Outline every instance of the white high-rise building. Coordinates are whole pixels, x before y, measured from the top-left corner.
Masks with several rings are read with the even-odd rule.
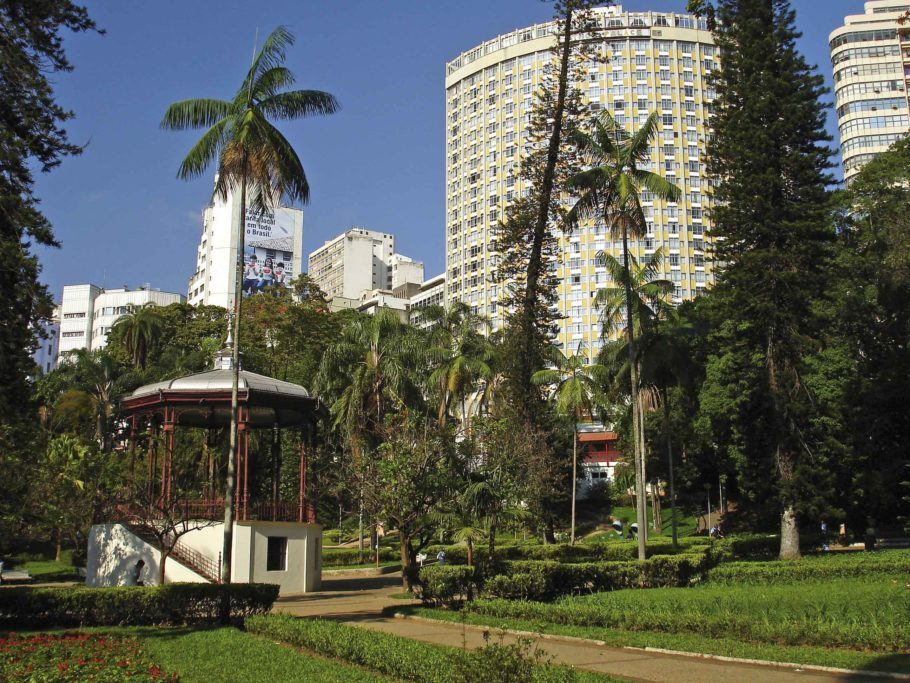
[[[70,351],[83,348],[97,350],[105,347],[110,329],[118,319],[132,310],[150,304],[164,306],[184,301],[183,295],[151,288],[147,285],[133,289],[126,288],[104,289],[91,284],[64,286],[59,312],[60,324],[60,337],[57,359],[58,364]]]
[[[240,209],[239,194],[229,193],[226,201],[216,196],[211,204],[203,211],[203,230],[197,250],[196,270],[189,280],[187,299],[191,305],[213,305],[232,308],[236,273],[238,224]],[[244,263],[251,277],[244,277],[244,292],[251,293],[259,288],[278,281],[289,284],[302,270],[303,212],[298,209],[280,206],[275,211],[261,214],[247,207]]]
[[[626,12],[617,5],[596,10],[600,34],[599,48],[605,60],[583,64],[583,78],[577,84],[592,115],[605,109],[629,132],[636,130],[655,110],[660,116],[660,130],[652,145],[649,161],[641,166],[674,182],[683,192],[679,202],[665,203],[645,192],[642,196],[647,225],[646,237],[631,243],[630,252],[640,259],[662,247],[664,256],[659,276],[675,282],[675,302],[695,296],[714,280],[711,265],[706,261],[708,182],[705,172],[705,147],[712,95],[706,76],[717,66],[718,51],[703,19],[673,12]],[[529,135],[528,122],[539,84],[555,43],[554,24],[549,21],[495,37],[463,53],[446,65],[446,284],[448,300],[463,300],[479,315],[488,318],[495,331],[505,320],[499,302],[503,293],[493,277],[498,259],[494,231],[507,206],[527,189],[518,174],[521,156]],[[609,284],[606,269],[597,264],[596,255],[602,251],[620,257],[622,248],[602,223],[591,221],[561,239],[557,273],[559,281],[559,344],[571,351],[583,340],[592,355],[601,344],[599,316],[592,303],[593,292]]]
[[[57,368],[57,358],[60,339],[60,306],[55,306],[51,319],[41,322],[41,327],[43,334],[38,340],[39,344],[32,356],[36,366],[39,370],[39,374],[46,374]]]
[[[864,13],[845,17],[844,25],[831,32],[829,40],[835,87],[835,100],[845,181],[849,182],[868,161],[907,135],[910,130],[907,83],[910,78],[910,36],[901,36],[909,27],[899,24],[899,19],[910,10],[910,2],[894,0],[871,0],[864,3]]]
[[[392,273],[392,290],[396,289],[403,285],[409,284],[418,285],[422,284],[424,280],[424,264],[401,254],[393,254],[390,265]]]
[[[395,251],[395,239],[392,234],[374,231],[359,227],[354,227],[326,242],[323,246],[310,253],[308,261],[308,275],[322,290],[330,300],[337,298],[357,300],[364,291],[379,290],[391,290],[393,286],[392,262]]]

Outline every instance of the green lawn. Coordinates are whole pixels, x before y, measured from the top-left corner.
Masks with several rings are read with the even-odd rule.
[[[27,571],[38,583],[67,582],[81,582],[84,580],[77,574],[77,569],[68,562],[59,562],[52,560],[37,560],[19,561],[14,556],[11,560],[12,565],[5,568],[13,568]]]
[[[670,509],[668,505],[664,504],[661,509],[662,515],[662,527],[660,535],[654,534],[650,527],[650,523],[652,519],[652,506],[647,506],[647,514],[650,534],[649,538],[667,540],[671,539],[671,524]],[[682,510],[677,509],[677,528],[679,537],[692,536],[695,532],[697,521],[695,516],[685,514]],[[635,508],[618,506],[613,508],[609,515],[616,519],[627,519],[629,523],[624,526],[624,531],[628,533],[628,524],[635,523],[636,517]],[[582,542],[596,541],[619,540],[614,531],[608,531],[595,532],[584,536]]]

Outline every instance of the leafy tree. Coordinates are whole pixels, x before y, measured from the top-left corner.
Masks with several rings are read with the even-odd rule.
[[[910,141],[903,139],[864,166],[837,200],[838,235],[836,245],[835,278],[828,315],[834,321],[831,345],[839,344],[839,354],[848,365],[846,397],[843,407],[846,426],[844,442],[850,445],[837,488],[845,493],[840,502],[846,509],[848,528],[862,530],[867,524],[867,516],[883,521],[910,516],[910,507],[896,483],[906,480],[910,460],[907,455],[910,444],[910,419],[904,401],[910,390],[910,356],[907,351],[910,340],[910,214],[906,211],[910,200]]]
[[[62,124],[74,115],[56,103],[53,80],[54,74],[73,70],[63,47],[63,31],[78,33],[97,30],[95,24],[83,7],[67,0],[5,0],[0,3],[0,155],[0,387],[0,469],[4,477],[3,494],[0,498],[0,535],[6,536],[18,519],[28,488],[28,455],[43,447],[36,429],[35,406],[28,377],[35,373],[31,355],[38,343],[38,322],[51,316],[52,300],[45,286],[39,280],[40,266],[34,251],[35,245],[57,246],[51,224],[41,212],[34,189],[35,171],[50,172],[68,156],[80,154],[83,148],[71,143]]]
[[[626,333],[630,358],[636,359],[635,334],[635,311],[628,238],[645,234],[646,222],[641,203],[641,192],[646,189],[661,200],[676,201],[681,193],[678,187],[657,174],[638,167],[650,159],[650,145],[657,132],[659,118],[656,113],[651,113],[639,130],[631,135],[618,125],[609,113],[604,111],[594,121],[592,131],[576,131],[571,139],[578,149],[587,168],[571,177],[565,187],[579,198],[566,217],[568,224],[577,224],[583,217],[604,221],[614,235],[621,235],[623,246],[623,272],[617,281],[625,288]],[[636,472],[638,539],[638,558],[645,560],[646,522],[644,466],[644,446],[640,437],[641,427],[638,414],[638,370],[636,362],[629,363],[633,425],[633,443],[636,462]]]
[[[714,133],[708,144],[708,171],[716,180],[712,218],[718,279],[714,294],[724,322],[712,335],[715,352],[709,362],[708,381],[716,392],[736,401],[739,410],[728,416],[739,468],[760,485],[773,473],[773,491],[768,492],[780,507],[781,558],[799,557],[799,518],[806,506],[826,486],[824,472],[831,472],[819,444],[811,441],[804,425],[813,411],[811,391],[805,380],[807,358],[817,346],[819,318],[813,306],[824,291],[833,235],[826,192],[830,154],[821,97],[825,94],[823,80],[797,51],[794,15],[787,0],[722,0],[690,4],[693,9],[710,9],[715,39],[721,51],[720,67],[710,79],[717,92],[711,121]]]
[[[557,347],[551,347],[550,368],[539,370],[531,377],[535,384],[549,386],[550,395],[557,412],[571,418],[573,428],[571,522],[570,531],[570,543],[574,545],[575,539],[575,526],[577,466],[578,423],[584,420],[593,420],[596,407],[604,402],[599,387],[605,382],[607,370],[604,366],[597,364],[588,364],[583,342],[580,342],[573,356],[567,356]]]
[[[365,487],[367,505],[375,511],[379,519],[383,519],[398,531],[404,589],[411,590],[411,573],[409,569],[416,562],[416,553],[430,541],[430,534],[426,532],[432,528],[430,513],[439,505],[454,498],[458,489],[458,475],[461,470],[451,430],[441,430],[428,419],[415,417],[405,412],[388,419],[382,427],[382,441],[375,455],[375,476]]]
[[[294,37],[286,27],[278,27],[266,38],[233,100],[193,99],[174,103],[167,109],[161,125],[169,130],[207,129],[180,166],[178,177],[188,179],[202,176],[217,159],[215,192],[225,199],[231,191],[240,191],[238,246],[233,297],[234,318],[233,377],[230,440],[226,488],[222,580],[229,583],[232,535],[234,467],[237,439],[238,390],[242,288],[242,261],[244,252],[245,218],[248,205],[264,212],[284,199],[309,203],[309,186],[303,166],[296,151],[269,119],[292,120],[316,114],[323,115],[334,113],[340,105],[331,94],[313,90],[283,90],[295,83],[294,75],[284,65],[287,48],[293,45]]]
[[[87,395],[90,401],[95,422],[95,430],[94,435],[103,453],[110,453],[113,444],[114,432],[114,421],[118,401],[123,392],[123,369],[111,355],[103,350],[99,351],[90,351],[86,349],[77,349],[72,352],[68,362],[74,363],[77,380],[76,387]]]

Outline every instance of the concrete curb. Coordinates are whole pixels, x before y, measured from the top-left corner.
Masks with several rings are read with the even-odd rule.
[[[850,669],[817,665],[744,658],[650,647],[622,646],[612,645],[604,641],[579,637],[491,627],[469,624],[405,614],[396,611],[394,618],[482,630],[501,632],[521,637],[528,637],[611,648],[701,659],[785,669],[794,669],[887,679],[910,681],[910,674]]]

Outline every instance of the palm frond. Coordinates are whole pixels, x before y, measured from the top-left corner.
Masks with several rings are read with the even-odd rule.
[[[337,99],[331,94],[316,90],[297,90],[295,91],[276,93],[259,103],[260,110],[268,116],[281,120],[293,120],[299,118],[317,115],[330,115],[340,110],[341,106]]]
[[[161,128],[167,130],[180,130],[195,129],[213,126],[232,113],[232,103],[223,100],[200,98],[178,101],[169,106],[160,124]]]

